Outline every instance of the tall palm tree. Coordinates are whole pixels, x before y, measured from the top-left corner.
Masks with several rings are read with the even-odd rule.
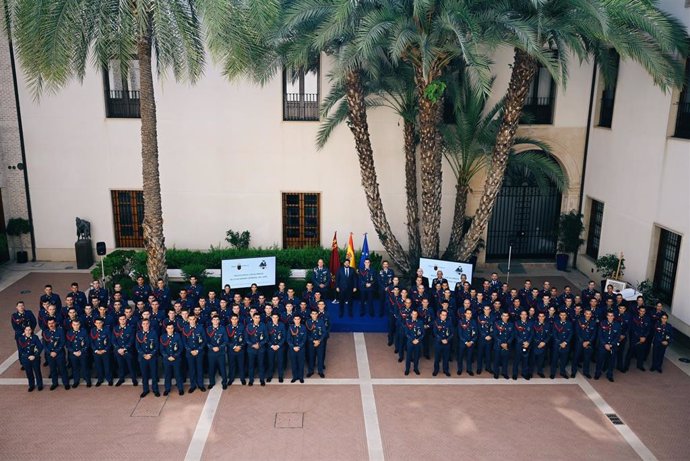
[[[468,258],[485,230],[502,183],[511,148],[515,141],[518,126],[529,87],[539,64],[543,65],[561,86],[567,81],[567,60],[572,54],[583,60],[593,57],[602,65],[604,77],[609,75],[611,48],[615,49],[622,59],[630,59],[639,63],[662,89],[681,85],[683,80],[683,63],[688,51],[688,35],[684,26],[670,15],[659,10],[655,0],[508,0],[517,16],[537,18],[534,31],[541,49],[552,51],[550,60],[522,43],[518,36],[505,37],[507,42],[513,42],[515,48],[514,61],[505,101],[505,107],[493,150],[482,196],[471,225],[463,240],[458,254],[461,259]]]
[[[161,199],[156,107],[153,82],[152,57],[155,51],[157,70],[160,75],[171,68],[175,78],[194,81],[201,74],[204,61],[204,51],[195,0],[132,0],[128,1],[104,0],[13,0],[12,9],[13,34],[19,58],[35,96],[39,97],[45,90],[56,90],[62,88],[75,76],[80,82],[85,77],[87,62],[91,56],[97,69],[106,68],[111,61],[118,62],[123,76],[128,74],[130,60],[135,57],[139,60],[140,86],[141,144],[144,208],[143,230],[149,280],[153,283],[160,277],[166,278],[166,256]]]
[[[459,259],[458,250],[465,230],[466,207],[472,179],[490,164],[491,154],[504,109],[502,100],[487,111],[487,97],[483,90],[471,82],[469,78],[459,75],[459,79],[449,85],[448,97],[454,104],[454,123],[441,126],[442,140],[442,152],[450,166],[456,179],[456,194],[454,212],[449,243],[443,255],[444,259]],[[548,144],[532,137],[516,137],[514,145],[511,150],[505,175],[518,174],[526,170],[531,172],[537,184],[544,189],[553,184],[561,191],[567,188],[567,179],[557,162],[550,157],[551,151]]]

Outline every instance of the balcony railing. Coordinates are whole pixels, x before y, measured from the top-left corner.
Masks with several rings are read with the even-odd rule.
[[[287,121],[319,121],[319,109],[318,94],[285,93],[284,98],[283,119]]]
[[[686,103],[680,103],[678,106],[678,111],[676,121],[676,126],[674,134],[674,137],[690,139],[690,102]]]
[[[551,124],[552,122],[554,97],[533,97],[526,99],[523,111],[523,116],[520,123],[527,124]]]
[[[602,127],[606,127],[610,128],[612,124],[612,120],[614,104],[614,98],[602,98],[601,101],[600,111],[599,122],[598,126]]]
[[[112,118],[140,118],[140,95],[139,91],[108,90],[106,94],[107,117]]]

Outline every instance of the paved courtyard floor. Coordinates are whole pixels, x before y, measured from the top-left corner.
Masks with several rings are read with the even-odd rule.
[[[0,291],[0,460],[108,460],[113,459],[188,460],[367,460],[457,459],[498,460],[625,460],[636,459],[687,460],[690,443],[690,368],[678,361],[677,351],[669,351],[663,374],[633,371],[616,375],[616,382],[570,379],[495,380],[490,376],[431,377],[432,363],[422,359],[420,376],[405,376],[391,348],[387,347],[385,334],[337,333],[329,341],[326,378],[308,378],[304,384],[274,381],[266,386],[242,387],[237,381],[224,392],[219,386],[205,393],[139,398],[141,387],[95,387],[27,393],[26,380],[17,362],[8,319],[16,301],[23,298],[35,312],[43,284],[49,281],[61,295],[73,280],[87,286],[88,273],[30,273]],[[612,423],[610,415],[618,416],[620,424]]]

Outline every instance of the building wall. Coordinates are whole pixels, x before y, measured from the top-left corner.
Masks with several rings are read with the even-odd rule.
[[[640,66],[631,62],[621,61],[611,128],[592,127],[584,190],[586,212],[592,198],[605,204],[599,255],[624,253],[626,269],[624,279],[635,284],[647,279],[653,280],[658,242],[658,226],[682,235],[680,257],[671,309],[676,326],[688,334],[690,330],[690,300],[683,291],[690,278],[690,225],[690,140],[670,137],[674,128],[679,89],[663,93]],[[690,10],[680,2],[664,1],[662,5],[677,16],[686,26],[690,26]],[[587,273],[594,273],[593,261],[587,255],[579,255],[578,266]]]

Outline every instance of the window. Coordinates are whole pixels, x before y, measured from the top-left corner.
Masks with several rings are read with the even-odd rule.
[[[676,272],[679,258],[681,241],[681,236],[665,229],[660,229],[658,250],[653,285],[658,294],[661,301],[670,304],[672,300],[675,282]]]
[[[587,255],[596,260],[598,258],[602,225],[603,219],[604,204],[598,201],[592,199],[590,212],[586,251]]]
[[[111,194],[115,231],[116,247],[121,247],[140,248],[144,246],[143,228],[142,224],[144,215],[144,203],[142,191],[134,191],[112,190]]]
[[[104,78],[106,109],[106,116],[110,118],[140,118],[140,85],[139,64],[138,60],[130,60],[128,64],[129,68],[127,74],[124,76],[118,60],[110,60],[107,70],[104,70]]]
[[[282,193],[283,225],[283,248],[299,248],[320,245],[320,194],[316,193]]]
[[[620,59],[618,53],[611,49],[611,60],[612,72],[611,81],[605,84],[600,103],[599,122],[598,126],[603,127],[611,127],[618,74],[619,63]]]
[[[690,139],[690,59],[686,60],[685,79],[684,85],[679,98],[674,137]]]
[[[306,72],[302,71],[292,74],[284,70],[283,89],[283,120],[288,121],[319,121],[319,74],[318,69]]]
[[[553,115],[555,84],[547,69],[540,65],[539,66],[530,87],[525,103],[521,123],[526,124],[551,124],[553,120]]]

